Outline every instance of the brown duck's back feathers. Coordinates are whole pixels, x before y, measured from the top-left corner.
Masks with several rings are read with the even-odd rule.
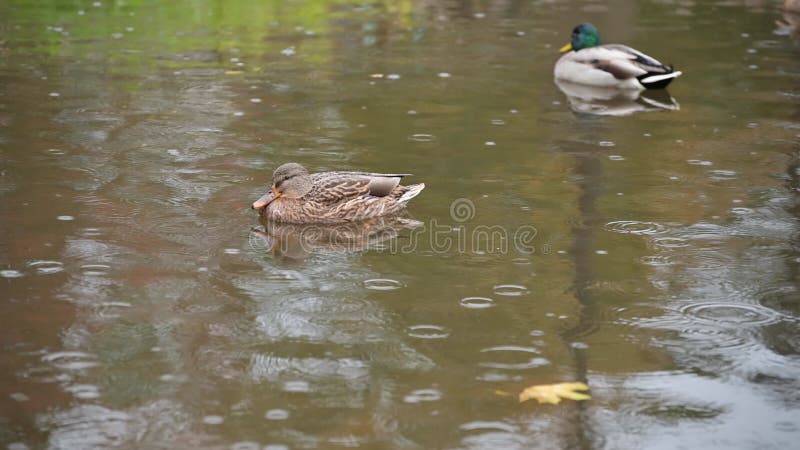
[[[304,198],[322,203],[336,203],[367,195],[377,197],[384,197],[388,195],[399,186],[402,177],[410,174],[380,174],[360,172],[324,172],[311,175],[313,188]]]
[[[298,198],[278,198],[260,211],[266,219],[289,223],[336,223],[358,221],[400,212],[410,200],[419,194],[425,186],[421,184],[406,186],[400,184],[402,178],[412,174],[388,174],[361,172],[324,172],[310,174],[311,190]]]

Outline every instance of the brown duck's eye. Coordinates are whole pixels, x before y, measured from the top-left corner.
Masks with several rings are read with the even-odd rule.
[[[276,181],[276,187],[280,187],[284,182],[297,176],[298,175],[289,175],[284,178],[280,179],[277,183]]]

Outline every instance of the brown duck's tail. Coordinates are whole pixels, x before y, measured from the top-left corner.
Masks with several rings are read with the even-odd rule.
[[[398,202],[404,205],[409,201],[418,195],[425,187],[425,183],[417,184],[406,186],[407,190],[402,194],[398,200]]]

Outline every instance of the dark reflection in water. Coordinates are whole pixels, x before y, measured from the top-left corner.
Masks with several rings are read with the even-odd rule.
[[[200,1],[52,4],[0,1],[0,316],[0,443],[7,448],[555,448],[791,448],[799,438],[798,339],[798,51],[794,34],[775,34],[775,20],[786,20],[772,2],[427,2],[358,4],[312,1],[297,3]],[[408,208],[414,218],[393,218],[329,229],[260,224],[248,205],[272,167],[294,160],[316,170],[408,170],[423,176],[429,188]],[[551,77],[564,32],[583,20],[593,22],[613,40],[648,49],[685,70],[663,98],[562,92]],[[589,382],[592,401],[554,406],[516,402],[516,394],[526,386],[579,379]]]

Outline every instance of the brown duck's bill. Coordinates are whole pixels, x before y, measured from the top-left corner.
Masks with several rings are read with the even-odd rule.
[[[271,202],[282,195],[273,188],[260,198],[252,204],[252,209],[258,210],[267,206]]]

